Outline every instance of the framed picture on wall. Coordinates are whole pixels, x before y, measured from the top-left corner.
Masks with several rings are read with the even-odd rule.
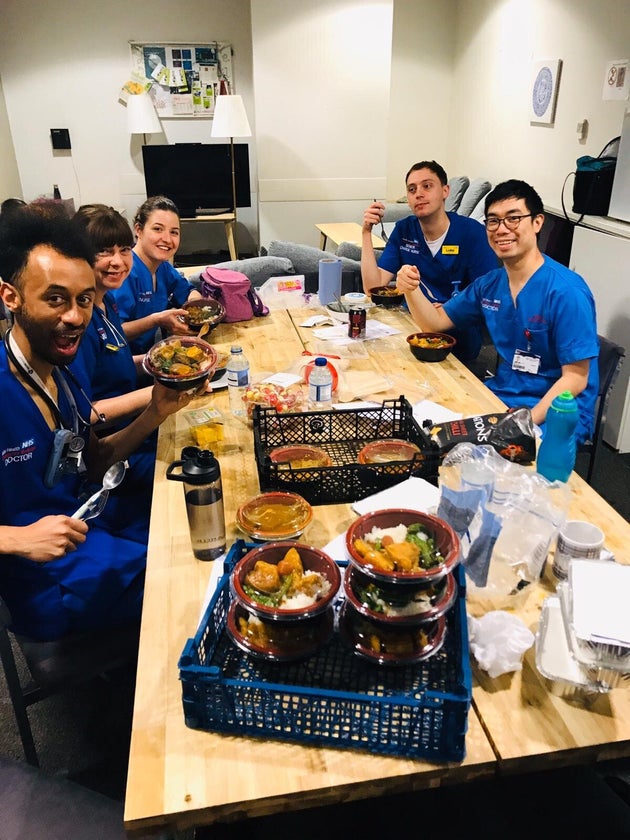
[[[530,95],[530,123],[537,125],[553,125],[555,118],[556,104],[562,63],[561,59],[534,61],[532,67]]]

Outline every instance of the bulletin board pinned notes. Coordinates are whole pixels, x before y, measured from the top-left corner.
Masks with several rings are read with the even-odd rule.
[[[132,61],[131,79],[123,87],[121,94],[122,99],[130,85],[147,89],[160,118],[177,117],[211,117],[214,113],[216,97],[221,94],[229,94],[234,92],[232,61],[232,49],[230,44],[219,42],[201,44],[167,43],[162,44],[130,42]]]

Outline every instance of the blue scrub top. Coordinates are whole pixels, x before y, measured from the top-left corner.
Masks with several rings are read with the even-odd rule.
[[[90,384],[91,396],[94,401],[120,395],[135,390],[137,385],[137,374],[132,354],[124,333],[113,294],[109,291],[104,298],[105,312],[95,305],[91,321],[81,341],[77,355],[70,367],[74,373],[81,371]]]
[[[77,550],[51,562],[39,563],[17,555],[3,555],[0,559],[0,593],[11,611],[13,631],[35,639],[50,640],[70,633],[120,625],[139,620],[148,531],[148,519],[142,524],[137,518],[128,534],[122,529],[115,533],[105,529],[103,518],[91,521],[86,541]],[[49,459],[54,436],[23,384],[10,370],[3,344],[0,348],[0,389],[11,410],[0,412],[0,524],[18,526],[30,524],[47,515],[71,514],[79,507],[83,478],[75,475],[64,476],[53,488],[45,487],[43,479]],[[69,377],[68,383],[82,417],[89,418],[89,404]],[[59,407],[63,418],[71,417],[70,406],[60,388]],[[87,427],[82,427],[82,435],[87,441]]]
[[[593,429],[595,405],[599,386],[598,364],[599,344],[597,335],[595,303],[590,289],[580,276],[545,255],[544,263],[529,279],[514,302],[509,287],[507,272],[500,268],[478,279],[461,294],[445,303],[444,310],[457,327],[484,322],[499,355],[500,362],[496,375],[485,383],[510,407],[526,406],[533,407],[561,375],[561,366],[586,359],[591,359],[587,388],[576,397],[581,412],[575,439],[580,443],[590,438]],[[531,373],[512,369],[512,363],[517,349],[540,357],[538,373]]]
[[[161,263],[156,272],[156,287],[154,291],[152,273],[134,251],[132,269],[120,288],[112,292],[118,308],[120,319],[123,323],[139,319],[151,314],[163,311],[171,307],[179,308],[185,303],[194,287],[168,262]],[[155,330],[148,330],[129,342],[133,356],[146,353],[156,341]]]
[[[488,243],[484,227],[478,221],[449,211],[448,216],[450,224],[444,242],[435,257],[427,245],[417,216],[411,215],[397,222],[382,254],[378,261],[378,267],[394,274],[404,265],[415,265],[418,269],[423,282],[429,287],[436,301],[443,303],[469,286],[473,280],[497,267],[498,260]],[[481,331],[474,326],[454,332],[459,343],[454,353],[464,361],[477,358],[482,342]]]

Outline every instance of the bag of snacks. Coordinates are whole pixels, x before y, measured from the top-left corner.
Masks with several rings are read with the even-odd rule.
[[[495,413],[464,418],[435,425],[429,420],[422,425],[442,455],[458,444],[467,442],[475,445],[491,445],[503,458],[516,463],[531,463],[536,458],[536,441],[530,409],[524,407],[511,410],[505,413]]]

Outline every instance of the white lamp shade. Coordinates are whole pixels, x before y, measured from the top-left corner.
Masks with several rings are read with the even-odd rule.
[[[219,95],[216,99],[211,133],[211,137],[251,137],[251,131],[241,95]]]
[[[145,93],[136,95],[130,95],[127,102],[127,123],[128,133],[133,134],[139,134],[162,133],[162,127],[152,101],[148,94]]]

